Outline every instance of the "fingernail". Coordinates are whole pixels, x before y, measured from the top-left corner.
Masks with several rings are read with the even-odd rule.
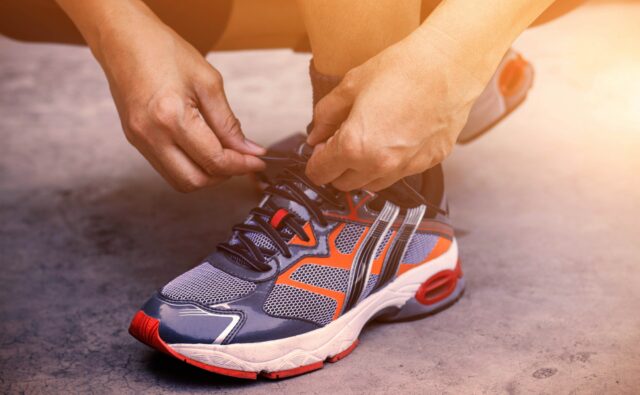
[[[266,152],[266,149],[260,145],[253,141],[245,137],[244,141],[245,145],[251,150],[259,154]]]

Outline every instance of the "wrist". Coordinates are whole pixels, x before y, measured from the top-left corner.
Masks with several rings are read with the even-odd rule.
[[[455,91],[459,92],[464,91],[465,95],[477,96],[483,90],[491,76],[496,66],[492,67],[479,59],[474,59],[465,47],[444,32],[428,27],[422,27],[407,38],[412,41],[411,50],[419,59],[421,74],[420,78],[433,79],[435,72],[445,80],[447,86],[452,89],[450,93]]]
[[[453,58],[479,80],[486,82],[491,76],[511,44],[525,28],[551,4],[554,0],[540,0],[534,2],[530,0],[488,0],[481,2],[470,2],[463,0],[444,0],[421,25],[415,34],[423,36],[425,40],[442,52]]]
[[[458,73],[462,73],[465,78],[479,85],[480,89],[484,87],[490,78],[509,46],[508,43],[497,44],[498,43],[482,48],[472,39],[464,39],[457,36],[446,30],[441,29],[438,25],[425,22],[416,32],[422,42],[425,49],[429,56],[433,57],[435,52],[440,59],[441,57],[449,70],[454,70]]]

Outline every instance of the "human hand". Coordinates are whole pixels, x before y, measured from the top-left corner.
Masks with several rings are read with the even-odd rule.
[[[441,162],[451,151],[465,123],[473,102],[478,97],[491,74],[491,69],[484,73],[470,74],[455,51],[442,51],[430,35],[417,31],[405,39],[386,49],[363,64],[349,71],[340,84],[316,105],[313,123],[313,129],[308,137],[307,143],[315,146],[307,167],[307,176],[317,184],[333,184],[336,188],[346,191],[362,188],[372,191],[384,189],[406,176],[420,173]]]
[[[193,47],[151,14],[141,12],[133,16],[127,15],[131,20],[126,23],[111,27],[112,31],[102,32],[98,45],[92,45],[92,49],[105,70],[127,139],[174,188],[184,193],[218,183],[230,176],[263,170],[264,164],[257,156],[265,153],[264,149],[244,137],[239,123],[229,106],[223,88],[222,76]]]

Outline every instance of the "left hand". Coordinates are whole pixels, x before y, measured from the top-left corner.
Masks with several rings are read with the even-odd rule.
[[[481,92],[492,71],[481,73],[482,79],[465,68],[465,58],[453,50],[442,51],[443,44],[434,42],[435,38],[416,32],[348,72],[340,84],[317,104],[313,122],[314,126],[306,142],[316,147],[306,169],[308,177],[317,184],[331,184],[339,190],[348,191],[361,188],[373,191],[384,189],[406,176],[420,173],[441,162],[451,151],[465,123],[472,105]]]

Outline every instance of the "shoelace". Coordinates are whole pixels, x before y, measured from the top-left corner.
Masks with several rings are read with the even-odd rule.
[[[283,233],[287,229],[305,242],[311,240],[303,228],[304,224],[296,215],[285,210],[269,198],[262,207],[256,207],[251,210],[249,220],[243,223],[237,224],[232,228],[237,243],[224,242],[218,245],[218,249],[237,258],[238,262],[246,263],[249,268],[259,271],[267,271],[272,268],[267,264],[268,259],[279,252],[286,258],[291,258],[291,252],[288,245],[287,235]],[[306,160],[299,157],[262,157],[267,162],[276,162],[285,169],[276,177],[275,183],[264,190],[266,195],[275,196],[297,203],[304,207],[312,218],[316,220],[321,226],[326,226],[327,222],[320,207],[323,202],[340,209],[344,209],[343,195],[332,188],[315,185],[304,174]],[[255,233],[264,235],[272,242],[276,250],[258,246],[246,233]],[[317,201],[311,200],[297,184],[302,184],[316,193],[318,197]]]

